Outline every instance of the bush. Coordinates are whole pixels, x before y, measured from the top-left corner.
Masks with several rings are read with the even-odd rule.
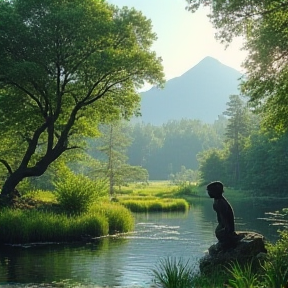
[[[106,195],[106,187],[103,181],[94,181],[87,177],[83,175],[77,175],[70,173],[63,179],[59,180],[55,183],[56,195],[57,200],[61,206],[67,213],[76,214],[87,212],[91,204],[98,198],[102,196]]]

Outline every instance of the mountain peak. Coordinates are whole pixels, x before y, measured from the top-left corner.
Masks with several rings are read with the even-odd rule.
[[[164,89],[152,89],[146,92],[141,93],[142,98],[141,105],[142,121],[148,123],[155,125],[160,125],[171,120],[180,120],[184,118],[189,119],[198,119],[207,123],[213,123],[226,109],[226,104],[229,100],[230,95],[239,93],[238,87],[239,83],[238,79],[243,75],[236,70],[223,64],[215,58],[208,56],[203,59],[197,64],[179,77],[174,78],[167,81]]]

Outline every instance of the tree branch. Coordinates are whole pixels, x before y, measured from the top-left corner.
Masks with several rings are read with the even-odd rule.
[[[6,160],[2,159],[0,159],[0,162],[5,166],[8,171],[9,174],[11,175],[13,172],[11,167]]]

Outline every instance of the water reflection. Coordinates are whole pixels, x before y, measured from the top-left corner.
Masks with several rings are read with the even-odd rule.
[[[19,247],[11,247],[7,246],[0,248],[0,283],[4,284],[13,283],[47,283],[58,282],[68,278],[73,282],[100,286],[119,287],[130,287],[135,286],[150,287],[152,278],[151,271],[161,258],[172,256],[181,257],[190,262],[197,270],[197,262],[203,255],[205,250],[216,241],[214,233],[217,224],[215,212],[213,211],[211,199],[195,201],[189,213],[162,213],[140,214],[135,215],[136,223],[135,231],[119,237],[104,238],[88,244],[60,244]],[[271,241],[275,241],[278,236],[277,230],[279,226],[269,224],[274,222],[270,219],[279,220],[273,212],[283,208],[283,201],[255,201],[247,200],[235,201],[228,199],[233,206],[236,218],[236,230],[251,230],[262,234]]]

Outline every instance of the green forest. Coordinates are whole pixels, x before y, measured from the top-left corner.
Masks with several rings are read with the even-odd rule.
[[[118,156],[113,158],[120,160],[119,155],[122,155],[122,163],[147,169],[148,180],[168,180],[172,182],[183,181],[205,184],[219,178],[229,187],[250,191],[259,195],[284,195],[285,187],[287,183],[286,171],[288,164],[288,153],[287,148],[288,140],[287,133],[281,133],[271,129],[265,129],[261,121],[261,115],[256,113],[250,108],[246,98],[238,95],[231,95],[226,110],[213,124],[206,124],[196,120],[184,119],[180,121],[171,121],[161,126],[154,126],[150,124],[130,124],[126,122],[110,124],[110,131],[114,131],[111,135],[115,145],[114,149],[118,151]],[[108,147],[109,140],[105,139],[109,133],[105,133],[105,137],[101,137],[90,146],[87,152],[96,159],[108,160],[107,153],[103,153],[103,140]],[[138,181],[142,179],[132,177],[130,181]]]
[[[9,195],[16,189],[24,191],[28,186],[53,189],[53,182],[65,165],[74,172],[109,182],[110,191],[133,182],[146,182],[150,180],[169,180],[173,182],[196,182],[202,184],[218,179],[224,182],[226,186],[251,191],[258,194],[282,195],[287,183],[286,171],[288,162],[287,141],[287,88],[286,37],[287,7],[285,3],[278,6],[277,1],[264,1],[263,7],[254,2],[246,6],[240,0],[233,7],[217,4],[210,16],[212,22],[217,29],[217,38],[228,45],[234,37],[244,36],[244,47],[250,54],[243,65],[247,72],[240,86],[240,95],[230,95],[226,109],[213,124],[207,124],[195,119],[172,120],[160,126],[128,122],[132,117],[139,114],[140,97],[138,90],[145,82],[162,88],[165,82],[161,60],[150,48],[156,37],[151,28],[151,21],[134,9],[120,8],[101,2],[89,1],[83,6],[81,1],[73,1],[73,7],[68,3],[46,2],[40,8],[32,0],[19,2],[1,1],[0,74],[0,126],[1,144],[0,151],[1,195]],[[198,9],[203,1],[188,1],[187,9],[193,12]],[[254,12],[260,17],[257,21],[251,16]],[[42,11],[50,11],[45,16]],[[239,21],[231,22],[236,17]],[[241,14],[246,8],[248,12]]]
[[[112,262],[118,263],[115,280],[125,278],[122,273],[127,261],[134,271],[134,262],[145,254],[133,256],[126,245],[135,237],[138,246],[145,252],[152,238],[162,245],[165,241],[185,248],[185,255],[198,261],[190,248],[192,243],[204,255],[206,242],[194,236],[194,231],[198,230],[209,221],[209,238],[212,226],[206,212],[216,208],[197,210],[208,198],[201,197],[208,182],[219,180],[224,183],[226,193],[230,190],[234,199],[253,201],[253,207],[260,206],[260,200],[267,200],[271,205],[272,196],[284,207],[287,198],[288,136],[288,0],[185,0],[186,10],[190,16],[201,7],[209,8],[208,16],[215,29],[217,41],[227,46],[237,37],[243,38],[243,48],[248,54],[243,66],[246,72],[239,85],[239,95],[230,95],[225,110],[212,125],[194,119],[172,120],[159,126],[132,121],[140,114],[141,98],[140,91],[145,85],[164,89],[166,81],[162,60],[152,48],[158,36],[153,32],[153,23],[141,11],[125,6],[120,8],[104,0],[0,0],[0,224],[1,266],[5,271],[5,283],[37,286],[39,280],[45,287],[75,287],[56,284],[58,280],[76,280],[79,274],[85,278],[90,274],[96,279],[99,271],[94,261],[100,258],[102,252],[98,248],[103,244],[103,251],[115,251],[123,247],[129,252],[128,260],[120,261],[123,254],[114,261],[107,256],[101,264],[106,272],[113,270]],[[260,266],[253,266],[256,262],[246,263],[241,268],[236,257],[229,267],[222,276],[216,268],[211,275],[185,273],[188,263],[181,267],[181,262],[164,262],[160,269],[170,273],[176,281],[184,279],[184,285],[165,285],[165,273],[159,272],[160,287],[213,287],[211,283],[215,281],[222,284],[215,287],[287,287],[288,280],[287,257],[287,226],[283,228],[276,243],[267,245],[267,256],[255,254],[255,259]],[[61,244],[65,255],[70,254],[69,242],[79,252],[79,244],[89,251],[92,267],[85,275],[84,257],[77,257],[61,263],[57,249],[56,257],[42,258],[40,250]],[[170,224],[160,225],[168,237],[156,233],[151,237],[146,234],[148,227],[157,226],[149,217],[148,212],[164,212],[170,212],[165,218]],[[186,216],[190,211],[195,213],[183,240],[177,244],[181,230],[169,215],[188,223]],[[133,213],[141,213],[139,221],[148,221],[144,227],[145,242],[138,242],[142,237],[134,234],[135,218]],[[53,266],[51,286],[47,281],[44,267]],[[34,249],[38,251],[36,261],[22,257]],[[20,282],[25,267],[33,277]],[[282,212],[276,211],[272,216],[287,217],[287,207]],[[68,269],[71,276],[62,278],[61,273],[63,267]],[[12,248],[11,258],[1,253]],[[169,247],[168,252],[176,256],[179,252]],[[152,187],[155,179],[160,187]],[[109,246],[119,240],[121,245]],[[234,220],[232,210],[228,218]],[[224,225],[220,229],[226,231],[228,226]],[[129,232],[131,237],[122,237]]]

